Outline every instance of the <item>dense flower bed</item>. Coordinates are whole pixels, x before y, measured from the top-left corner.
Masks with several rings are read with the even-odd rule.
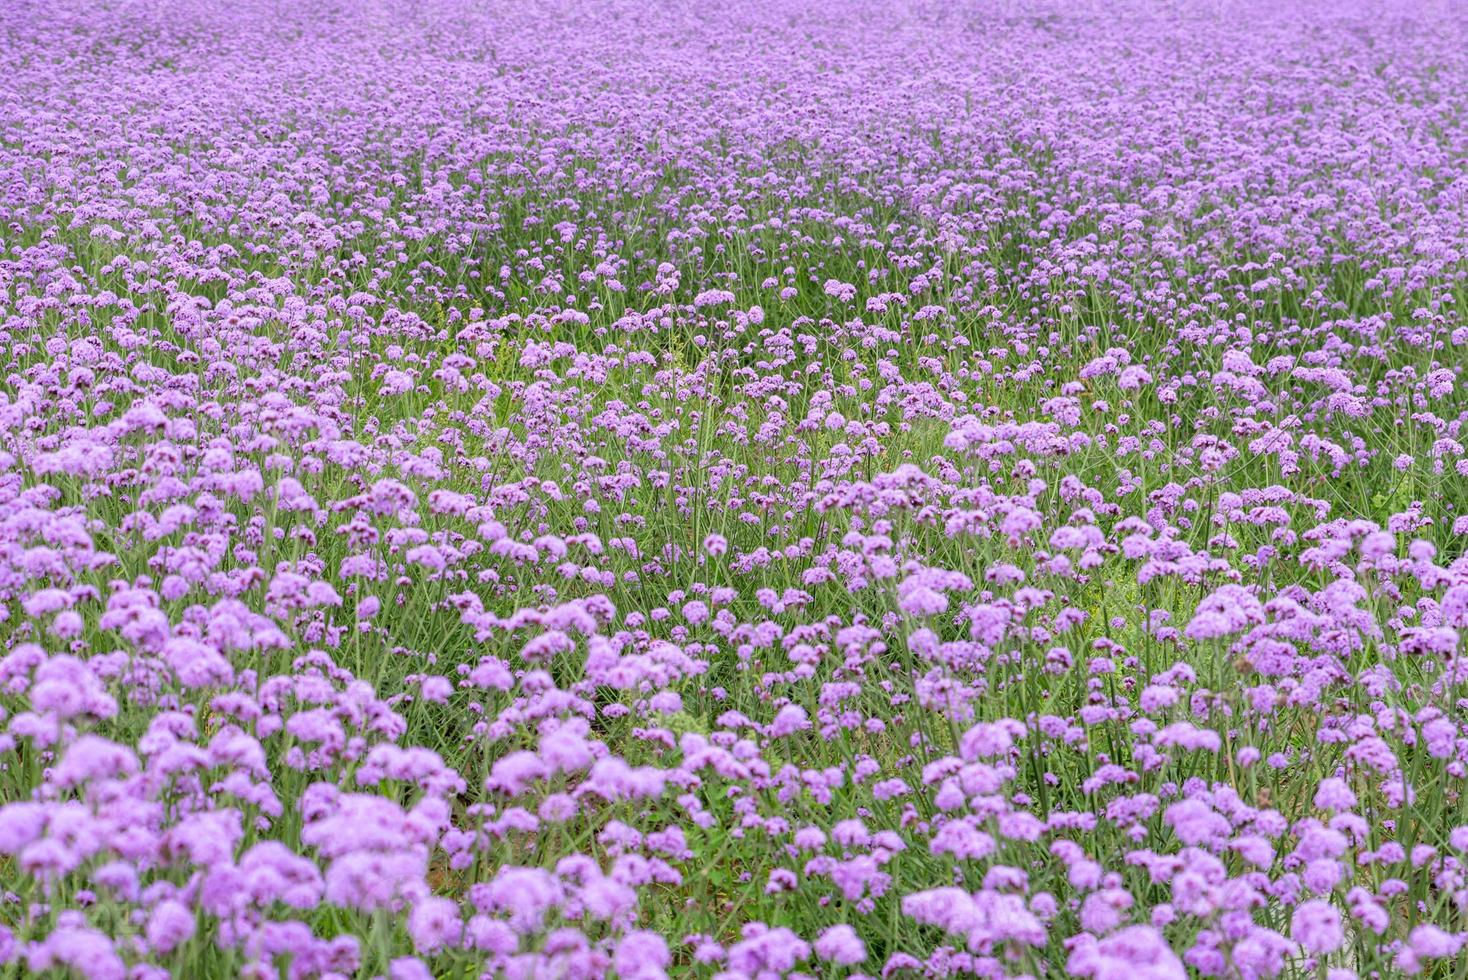
[[[0,972],[67,971],[89,978],[250,977],[1072,976],[1089,978],[1468,976],[1468,453],[1468,262],[1468,32],[1445,5],[1364,3],[650,2],[11,0],[0,17]]]

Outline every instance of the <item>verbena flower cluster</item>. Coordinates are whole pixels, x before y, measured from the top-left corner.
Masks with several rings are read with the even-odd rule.
[[[0,972],[123,978],[722,977],[1329,978],[1468,975],[1468,28],[1447,5],[1372,2],[863,0],[495,2],[488,0],[10,0],[0,13]]]

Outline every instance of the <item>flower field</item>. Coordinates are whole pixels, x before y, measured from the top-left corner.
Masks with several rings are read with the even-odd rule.
[[[331,978],[985,977],[1468,978],[1468,16],[1448,2],[877,0],[312,0],[9,0],[0,19],[0,976]]]

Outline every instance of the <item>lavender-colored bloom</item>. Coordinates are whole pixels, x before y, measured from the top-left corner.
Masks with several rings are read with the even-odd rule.
[[[192,937],[195,931],[195,915],[188,907],[175,900],[166,900],[155,906],[147,921],[145,932],[150,948],[161,954],[167,954]]]
[[[613,964],[618,976],[636,980],[659,980],[669,975],[666,971],[671,959],[664,939],[655,933],[644,931],[628,933],[617,944],[613,958]]]
[[[819,958],[841,965],[853,965],[863,962],[866,958],[866,947],[852,927],[843,923],[826,929],[815,941],[814,948],[816,954]]]
[[[1339,948],[1344,940],[1345,936],[1339,911],[1327,902],[1319,900],[1309,900],[1297,906],[1291,916],[1291,937],[1309,952],[1315,954],[1327,954]]]
[[[1188,975],[1182,962],[1154,927],[1137,925],[1125,928],[1099,941],[1085,935],[1066,961],[1066,969],[1071,975],[1106,980],[1124,980],[1129,977],[1150,980],[1181,980]]]

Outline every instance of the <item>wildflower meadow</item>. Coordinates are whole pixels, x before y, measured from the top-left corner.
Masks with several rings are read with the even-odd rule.
[[[1446,0],[2,0],[0,46],[0,978],[678,978],[1468,979],[1468,9]]]

